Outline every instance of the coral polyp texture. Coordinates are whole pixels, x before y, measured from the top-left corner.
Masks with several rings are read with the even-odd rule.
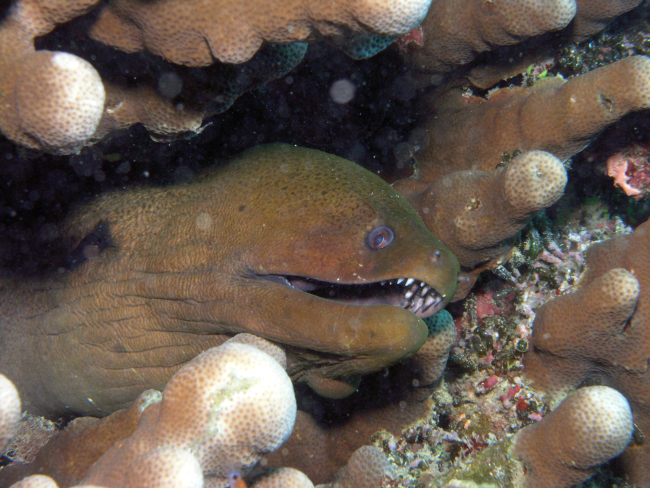
[[[474,97],[464,98],[459,90],[453,90],[436,102],[429,122],[426,126],[428,140],[416,155],[420,168],[420,180],[433,181],[441,176],[457,171],[471,169],[492,170],[501,162],[503,154],[517,151],[544,150],[564,161],[582,150],[606,127],[631,112],[650,108],[650,59],[645,56],[632,56],[582,75],[566,80],[556,77],[540,80],[534,86],[503,88],[491,93],[488,99]]]
[[[97,0],[55,1],[41,3],[31,0],[16,0],[0,24],[0,129],[4,135],[23,146],[56,154],[72,154],[115,130],[141,122],[157,137],[178,137],[182,134],[199,132],[204,118],[227,109],[238,96],[288,72],[302,60],[307,46],[300,41],[312,41],[327,37],[352,56],[360,58],[372,56],[419,23],[428,9],[430,0],[363,1],[341,4],[292,0],[260,8],[255,2],[174,2],[113,1],[103,4],[98,12],[90,12],[98,5]],[[70,52],[35,51],[34,38],[50,33],[56,26],[88,13],[92,16],[84,33],[114,48],[129,52],[145,50],[174,64],[168,65],[150,55],[152,71],[132,78],[128,86],[104,86],[94,64],[101,70],[107,53],[83,52],[92,63]],[[162,89],[142,80],[171,74],[178,88]],[[183,70],[185,66],[211,68],[209,73],[200,74]],[[233,69],[223,68],[221,63],[246,63]],[[163,72],[157,73],[154,67],[162,64]],[[78,49],[73,39],[67,47]],[[133,78],[142,78],[134,87]]]
[[[394,187],[404,195],[418,212],[428,228],[450,248],[466,271],[477,269],[489,262],[501,257],[510,250],[516,239],[518,233],[532,218],[539,211],[550,206],[562,196],[567,180],[566,171],[559,159],[549,153],[541,151],[529,151],[512,159],[507,166],[489,171],[474,170],[453,172],[428,184],[416,178],[405,179],[395,183]],[[462,298],[478,274],[474,273],[469,282],[460,284],[456,298]],[[421,178],[430,177],[430,173],[422,170]]]
[[[11,381],[3,375],[0,374],[0,453],[3,453],[8,443],[18,430],[18,425],[21,415],[21,405],[19,396],[15,387]]]
[[[350,34],[368,34],[393,38],[406,34],[421,22],[429,8],[430,0],[355,0],[344,3],[320,2],[316,0],[285,0],[271,4],[250,0],[235,2],[220,0],[208,3],[198,0],[179,3],[172,0],[165,0],[152,3],[139,0],[114,0],[104,6],[89,33],[94,39],[129,52],[147,50],[177,64],[192,66],[208,66],[216,60],[227,63],[242,63],[249,60],[258,50],[264,42],[283,43],[309,41],[322,36],[331,37],[340,43],[345,43]],[[372,50],[358,56],[376,54]],[[351,45],[348,51],[355,51]]]
[[[618,16],[635,8],[641,3],[641,0],[577,0],[577,9],[576,16],[572,24],[571,37],[577,41],[583,40],[603,29]]]
[[[293,468],[277,468],[269,470],[259,477],[255,479],[252,485],[252,488],[314,488],[313,484],[305,474]]]
[[[204,476],[208,477],[215,486],[228,486],[229,469],[234,465],[246,471],[255,465],[262,454],[276,449],[290,434],[295,421],[296,405],[291,381],[279,363],[272,357],[251,345],[238,343],[236,339],[200,355],[182,368],[170,381],[164,391],[160,403],[153,406],[140,421],[137,430],[125,441],[114,446],[92,466],[83,483],[109,487],[138,486],[143,481],[158,476],[161,483],[165,476],[179,476],[178,470],[159,469],[173,462],[183,466],[184,451],[188,451],[197,459]]]
[[[576,0],[521,0],[509,1],[499,0],[487,2],[479,0],[440,0],[433,3],[421,26],[424,39],[423,45],[409,44],[406,58],[416,71],[436,73],[448,71],[471,61],[480,53],[501,46],[516,44],[527,38],[562,29],[570,23],[576,14]]]
[[[45,465],[37,459],[33,469],[50,474],[64,485],[81,484],[109,487],[151,487],[174,486],[191,488],[203,486],[204,479],[210,486],[221,487],[229,486],[229,475],[234,468],[246,472],[255,465],[262,455],[276,449],[287,439],[292,430],[296,414],[296,403],[292,384],[280,362],[285,362],[284,354],[279,347],[254,336],[241,334],[218,347],[206,351],[185,365],[169,382],[162,395],[146,391],[125,415],[137,418],[137,424],[122,422],[119,417],[112,416],[99,423],[69,436],[64,432],[54,439],[54,450],[44,449],[43,457],[53,457],[59,462],[44,458]],[[107,429],[119,431],[122,438],[113,439],[114,444],[97,460],[87,461],[83,454],[92,446],[103,443],[106,433],[100,426],[107,422]],[[70,476],[61,476],[60,466],[74,465],[77,472]]]
[[[545,487],[568,488],[584,481],[593,475],[600,465],[620,455],[631,441],[634,427],[630,406],[624,396],[614,389],[604,386],[593,386],[580,389],[573,393],[540,422],[524,428],[517,434],[514,447],[514,454],[523,461],[526,471],[524,482],[525,488],[541,488]]]
[[[525,355],[524,361],[527,375],[538,388],[558,398],[564,393],[588,381],[598,381],[619,391],[626,397],[632,408],[635,423],[646,438],[650,433],[650,379],[647,366],[649,357],[650,329],[648,322],[650,311],[650,222],[645,222],[632,234],[594,245],[586,253],[587,270],[581,279],[577,291],[550,301],[537,312],[533,328],[532,347]],[[646,487],[650,482],[650,447],[647,442],[641,445],[632,445],[622,456],[626,471],[632,482]]]

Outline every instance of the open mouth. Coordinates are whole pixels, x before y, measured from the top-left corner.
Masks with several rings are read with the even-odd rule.
[[[284,275],[258,275],[258,278],[281,284],[312,295],[342,303],[360,305],[372,305],[385,304],[399,307],[408,310],[421,318],[425,318],[435,314],[444,307],[443,297],[430,285],[422,281],[412,278],[399,278],[363,284],[340,284],[303,277]]]

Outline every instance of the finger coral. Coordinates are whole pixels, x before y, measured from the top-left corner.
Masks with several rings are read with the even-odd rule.
[[[314,488],[313,484],[305,474],[293,468],[277,468],[269,470],[259,477],[255,479],[252,485],[252,488]]]
[[[501,46],[516,44],[527,38],[562,29],[567,26],[575,16],[577,8],[575,0],[499,0],[487,2],[478,0],[443,0],[434,2],[421,25],[424,40],[422,46],[415,44],[409,44],[406,56],[409,63],[418,71],[434,73],[447,71],[470,62],[480,53]]]
[[[414,178],[395,182],[394,187],[404,195],[418,212],[428,228],[442,240],[454,253],[465,270],[469,271],[502,256],[510,250],[519,231],[531,220],[535,213],[553,204],[562,196],[567,180],[566,172],[561,162],[554,155],[540,151],[531,151],[514,157],[506,167],[485,171],[478,170],[458,171],[439,178],[429,184]],[[422,170],[420,178],[432,177],[430,171]],[[458,289],[468,291],[465,285]]]
[[[642,0],[578,0],[576,16],[572,24],[572,28],[571,32],[573,40],[579,41],[583,40],[605,28],[607,24],[620,15],[631,10],[640,4]]]
[[[584,481],[594,474],[598,466],[621,454],[632,439],[633,426],[632,413],[625,397],[615,390],[604,386],[593,386],[580,389],[571,394],[554,410],[540,422],[526,427],[517,434],[513,451],[515,455],[523,461],[526,471],[524,482],[525,488],[568,488]]]
[[[594,137],[607,126],[629,113],[650,107],[650,59],[644,56],[633,56],[568,80],[556,77],[542,80],[531,87],[503,88],[492,93],[488,99],[462,98],[460,91],[452,91],[439,101],[426,128],[430,137],[416,157],[420,167],[420,180],[429,182],[455,171],[477,169],[488,171],[495,168],[501,161],[504,153],[511,154],[515,151],[544,150],[564,161],[585,148]]]
[[[355,451],[350,458],[348,464],[340,470],[332,484],[328,485],[331,488],[373,488],[381,486],[387,481],[393,480],[394,475],[394,471],[383,452],[379,449],[373,446],[363,446]]]
[[[524,357],[527,376],[534,381],[537,387],[557,397],[587,381],[598,381],[621,392],[629,402],[634,414],[634,420],[643,435],[650,433],[650,381],[647,370],[650,333],[648,322],[650,311],[650,222],[646,222],[631,235],[616,238],[590,247],[586,254],[587,270],[581,280],[577,291],[549,302],[538,310],[533,329],[532,347]],[[632,481],[646,487],[650,481],[650,447],[646,444],[631,446],[623,456],[626,472]]]
[[[180,463],[178,453],[186,449],[196,457],[205,476],[211,478],[215,486],[228,486],[229,470],[233,465],[245,470],[256,464],[262,454],[277,448],[290,434],[295,420],[296,406],[291,381],[275,359],[255,347],[233,341],[203,353],[183,367],[169,382],[159,403],[152,406],[140,422],[137,430],[125,441],[114,446],[93,465],[83,483],[116,488],[128,484],[130,479],[139,479],[164,473],[155,467],[169,457]],[[160,448],[173,450],[155,453]],[[147,467],[142,465],[147,455]]]
[[[240,334],[217,348],[210,349],[188,363],[174,375],[161,396],[151,391],[145,392],[129,410],[117,413],[70,435],[63,431],[46,446],[29,470],[53,475],[64,487],[80,483],[108,487],[142,487],[181,486],[189,488],[203,486],[203,478],[213,486],[229,486],[228,477],[232,469],[248,470],[255,465],[262,455],[275,449],[290,435],[295,420],[296,404],[292,385],[282,365],[286,360],[282,350],[269,342],[247,334]],[[18,474],[23,476],[30,471],[20,470]]]
[[[11,439],[16,434],[18,427],[18,423],[21,416],[21,407],[19,395],[15,387],[11,381],[3,375],[0,374],[0,453],[3,453],[6,446]]]
[[[130,0],[115,0],[103,7],[96,22],[89,32],[94,39],[129,52],[145,49],[174,63],[192,66],[208,66],[216,60],[227,63],[242,63],[249,60],[264,42],[283,43],[307,41],[320,36],[331,36],[343,43],[345,37],[352,33],[394,38],[407,33],[421,22],[430,4],[430,0],[354,1],[342,4],[304,0],[287,0],[269,5],[260,6],[256,0],[233,3],[226,0],[211,2],[192,1],[180,3],[168,0],[152,3]],[[372,49],[368,52],[359,53],[360,57],[366,57],[378,51]],[[350,46],[347,51],[354,52],[356,47]]]
[[[431,0],[397,0],[393,2],[361,1],[347,5],[300,1],[279,3],[272,14],[267,8],[255,8],[255,3],[209,2],[164,2],[114,1],[103,5],[87,19],[86,34],[110,46],[130,52],[145,50],[164,59],[150,59],[139,76],[131,71],[128,84],[105,86],[99,75],[111,54],[83,51],[71,38],[67,44],[55,43],[60,48],[77,49],[93,63],[67,52],[35,51],[34,38],[48,34],[57,26],[92,11],[99,2],[91,0],[37,2],[32,0],[16,0],[0,24],[0,129],[4,135],[23,146],[56,154],[73,154],[115,130],[141,122],[159,138],[177,137],[186,133],[199,133],[204,118],[227,109],[238,96],[286,73],[301,61],[306,51],[305,42],[327,37],[351,55],[361,58],[371,56],[417,25],[426,13]],[[210,68],[206,72],[188,71],[185,66]],[[221,63],[246,63],[235,68]],[[174,78],[167,88],[162,81],[170,77]],[[133,78],[141,79],[134,87]]]

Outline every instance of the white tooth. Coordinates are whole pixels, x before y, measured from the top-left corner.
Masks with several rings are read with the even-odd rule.
[[[423,287],[425,286],[425,282],[420,282],[420,285],[418,286]]]
[[[414,313],[416,313],[422,306],[424,302],[425,301],[420,298],[415,300],[415,306],[411,311]]]
[[[435,299],[432,295],[428,295],[427,297],[426,295],[424,306],[425,309],[429,308],[436,300]]]
[[[411,299],[415,293],[415,290],[410,290],[405,293],[405,298],[407,299]]]
[[[385,286],[386,281],[385,283],[385,281],[382,281],[380,282],[381,286]]]
[[[405,279],[406,278],[402,278],[397,280],[397,284],[401,284]]]
[[[423,297],[432,289],[428,286],[425,286],[425,287],[421,289],[421,294],[419,295]]]
[[[406,281],[405,286],[408,286],[412,284],[415,280],[412,278],[410,278]]]

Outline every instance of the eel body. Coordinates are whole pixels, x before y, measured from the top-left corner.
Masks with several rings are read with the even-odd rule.
[[[323,396],[340,397],[353,393],[362,375],[387,367],[415,353],[428,336],[423,318],[440,310],[454,294],[459,266],[453,254],[431,234],[406,200],[378,177],[351,162],[318,151],[286,145],[268,145],[249,150],[228,165],[187,184],[161,188],[138,188],[101,196],[68,218],[63,231],[70,244],[71,265],[46,278],[5,280],[0,285],[0,371],[15,382],[29,411],[52,416],[68,413],[104,415],[128,405],[146,388],[162,389],[174,372],[201,352],[243,331],[281,344],[287,352],[292,380],[306,382]]]

